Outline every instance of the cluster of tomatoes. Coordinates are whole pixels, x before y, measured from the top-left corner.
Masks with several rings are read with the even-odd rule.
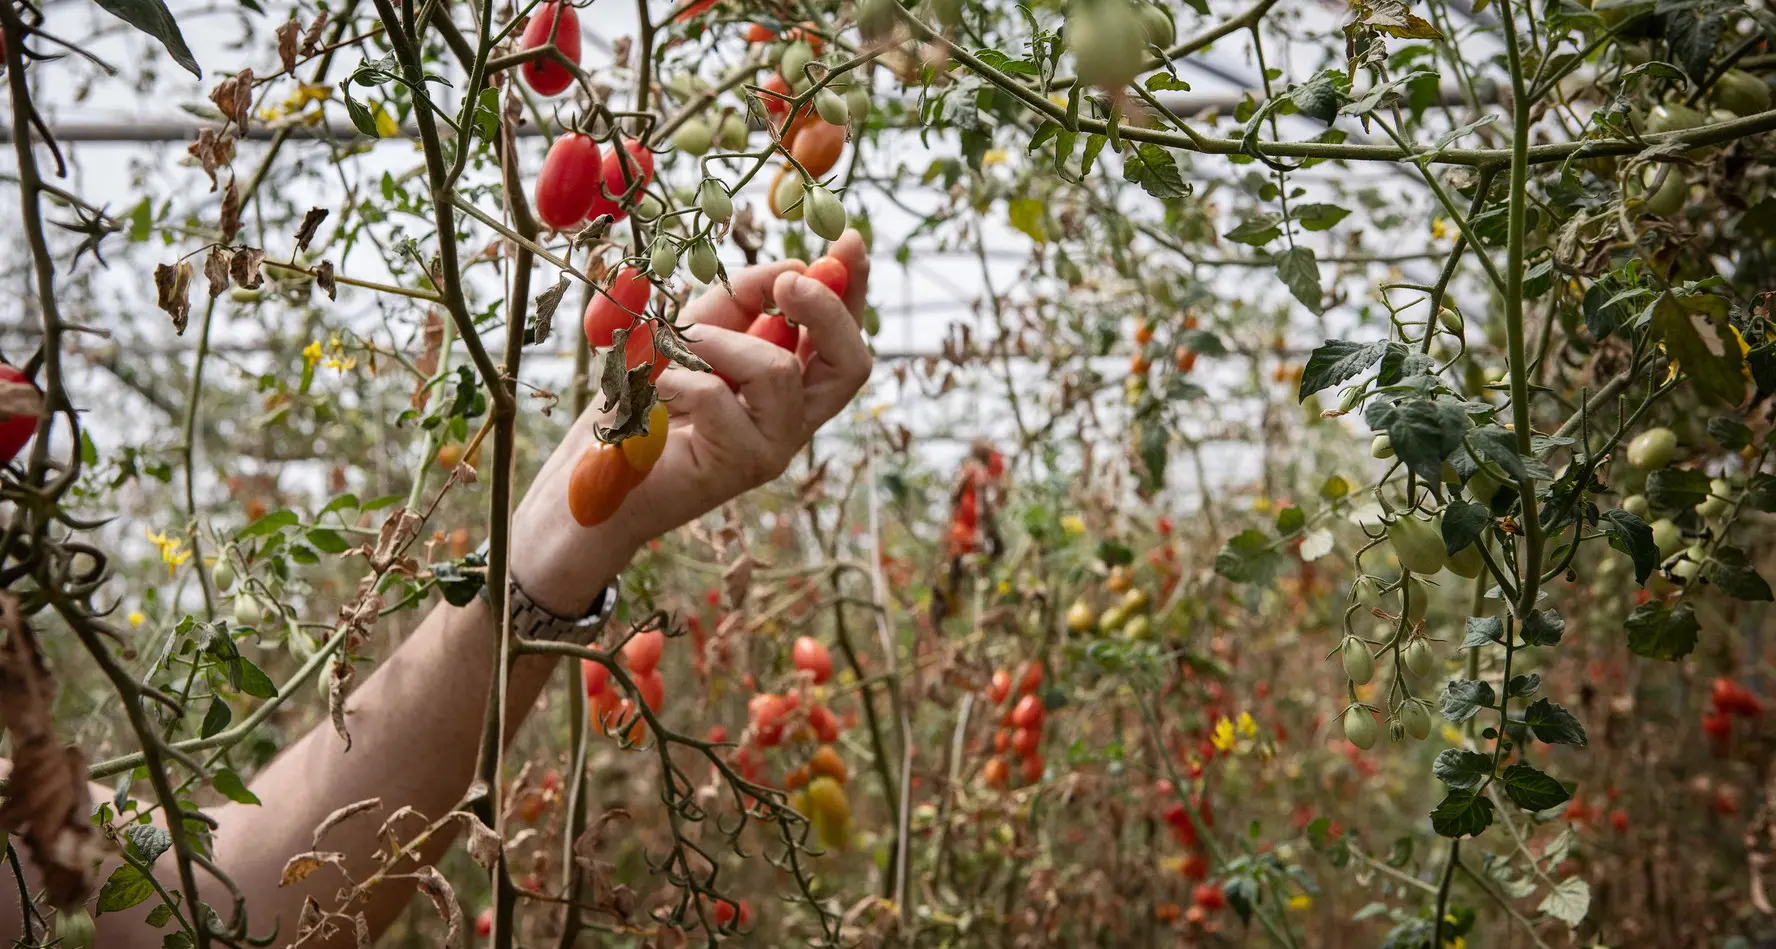
[[[788,743],[787,754],[808,757],[786,774],[783,787],[791,793],[791,807],[808,817],[824,847],[839,848],[848,844],[851,828],[851,806],[846,789],[849,773],[835,746],[846,725],[818,696],[818,690],[832,680],[833,660],[827,646],[811,636],[802,636],[794,641],[790,655],[797,674],[797,687],[781,693],[757,692],[748,702],[748,725],[735,758],[735,766],[745,780],[764,784],[765,752]],[[711,740],[726,740],[725,730],[717,726],[711,730]]]
[[[1126,392],[1132,402],[1146,391],[1147,377],[1153,364],[1155,325],[1152,321],[1143,321],[1137,325],[1133,335],[1134,350],[1130,358],[1129,374],[1126,378]],[[1196,365],[1198,353],[1187,345],[1179,344],[1173,347],[1172,356],[1173,367],[1179,375],[1190,373]],[[1181,325],[1184,330],[1196,330],[1200,324],[1195,314],[1185,314]]]
[[[1046,702],[1040,692],[1044,673],[1040,664],[1031,661],[1025,665],[1016,680],[1016,703],[1012,704],[1013,678],[1005,668],[994,671],[985,695],[992,704],[1006,706],[993,742],[995,755],[989,759],[983,769],[982,777],[987,787],[1002,788],[1010,782],[1011,766],[1005,755],[1013,755],[1019,762],[1018,774],[1024,784],[1034,784],[1043,777],[1045,764],[1040,748],[1047,716]]]
[[[983,508],[997,504],[1004,491],[1005,461],[1003,454],[983,443],[978,444],[962,466],[954,496],[951,516],[946,536],[949,558],[961,557],[979,550],[982,543],[981,519]]]
[[[1711,689],[1711,709],[1703,714],[1701,723],[1704,734],[1719,747],[1730,740],[1732,732],[1732,719],[1736,717],[1752,719],[1760,717],[1763,711],[1761,700],[1742,685],[1728,678],[1720,677],[1714,680]]]
[[[638,747],[646,738],[646,726],[632,700],[609,682],[609,667],[592,660],[582,660],[583,681],[590,715],[595,726],[608,735],[623,727],[623,722],[631,722],[625,740]],[[619,657],[634,684],[639,697],[651,711],[658,713],[664,705],[665,684],[658,667],[664,652],[666,637],[661,630],[647,630],[632,635],[622,646]]]

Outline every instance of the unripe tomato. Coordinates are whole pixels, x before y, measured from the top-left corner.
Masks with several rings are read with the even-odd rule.
[[[1434,665],[1434,656],[1431,648],[1424,639],[1415,639],[1404,648],[1403,661],[1411,673],[1419,678],[1429,677]]]
[[[1428,602],[1428,587],[1418,575],[1408,575],[1402,589],[1403,608],[1407,621],[1416,626],[1424,621]]]
[[[1384,432],[1373,437],[1371,447],[1371,454],[1375,458],[1383,460],[1393,458],[1395,454],[1390,437]]]
[[[1039,729],[1027,728],[1018,728],[1013,733],[1010,740],[1010,745],[1013,751],[1021,758],[1027,758],[1036,753],[1040,744],[1041,735]]]
[[[1002,788],[1008,783],[1010,769],[1008,764],[1003,758],[993,757],[987,762],[983,769],[983,781],[989,788]]]
[[[1174,23],[1164,9],[1157,4],[1143,3],[1138,6],[1139,16],[1145,38],[1149,44],[1164,49],[1170,47],[1175,40],[1176,34]]]
[[[1416,574],[1431,575],[1442,569],[1446,562],[1445,549],[1438,522],[1441,518],[1423,519],[1405,514],[1389,526],[1388,537],[1402,568]]]
[[[1501,485],[1483,470],[1478,470],[1467,480],[1466,489],[1470,499],[1478,503],[1490,507]]]
[[[1083,0],[1074,4],[1066,21],[1065,36],[1067,44],[1075,54],[1079,81],[1113,92],[1120,90],[1130,82],[1146,61],[1146,34],[1140,17],[1127,0]]]
[[[1652,538],[1662,557],[1673,556],[1683,543],[1682,530],[1670,519],[1662,518],[1653,522],[1650,526],[1652,530]]]
[[[581,527],[593,527],[608,521],[640,479],[617,445],[601,443],[581,453],[571,474],[567,491],[569,511]]]
[[[676,269],[678,261],[677,251],[669,239],[662,236],[655,239],[649,254],[649,270],[660,279],[669,279]]]
[[[821,186],[816,185],[807,188],[804,198],[804,218],[810,230],[825,240],[836,241],[844,234],[848,221],[847,213],[840,199],[829,190]]]
[[[623,267],[614,277],[603,293],[595,294],[585,310],[583,321],[583,328],[588,344],[595,348],[607,348],[613,345],[615,331],[636,325],[639,316],[645,312],[652,286],[643,273],[635,267]]]
[[[1636,494],[1624,498],[1620,504],[1621,509],[1637,517],[1644,519],[1649,512],[1650,506],[1647,498],[1642,494]]]
[[[556,140],[546,155],[536,181],[534,201],[538,218],[547,226],[556,230],[564,230],[583,222],[597,194],[598,170],[602,167],[598,144],[590,136],[577,132],[569,132]]]
[[[236,626],[254,626],[261,618],[261,610],[256,600],[252,595],[243,592],[235,597],[232,611],[233,621]]]
[[[848,771],[839,755],[830,745],[822,744],[811,757],[808,764],[811,775],[828,777],[842,785],[846,783],[848,778]]]
[[[536,11],[526,25],[519,44],[520,51],[548,45],[552,32],[555,46],[564,57],[575,64],[580,63],[582,38],[577,13],[574,7],[566,3],[545,2]],[[532,90],[541,96],[554,96],[566,90],[574,81],[573,71],[551,58],[541,58],[520,65],[520,76]],[[558,14],[560,19],[559,27],[554,26]]]
[[[997,669],[992,674],[990,684],[986,694],[990,701],[995,705],[1003,703],[1010,695],[1012,684],[1009,672],[1003,669]]]
[[[1076,600],[1069,609],[1066,621],[1069,630],[1075,633],[1083,633],[1088,632],[1094,627],[1095,617],[1090,606],[1085,600]]]
[[[1722,479],[1713,479],[1711,483],[1709,495],[1701,502],[1695,505],[1696,513],[1705,519],[1716,519],[1726,514],[1731,507],[1731,503],[1728,499],[1732,492],[1730,483]]]
[[[644,675],[655,670],[663,655],[666,642],[666,635],[660,630],[649,630],[633,635],[622,647],[621,658],[629,670],[636,675]]]
[[[226,592],[232,587],[235,581],[235,572],[225,552],[217,558],[211,572],[211,581],[218,592]]]
[[[1445,566],[1450,572],[1467,579],[1477,579],[1485,569],[1485,563],[1480,550],[1482,539],[1477,541],[1448,556]]]
[[[699,206],[705,216],[714,223],[725,223],[732,218],[733,210],[732,200],[725,186],[718,179],[708,178],[703,181],[699,189]]]
[[[1033,694],[1027,694],[1022,697],[1014,708],[1011,717],[1012,724],[1020,728],[1036,729],[1042,727],[1046,714],[1046,709],[1041,697]]]
[[[793,325],[782,314],[764,313],[755,318],[747,331],[748,335],[765,340],[787,351],[794,352],[798,347],[800,335],[800,328]]]
[[[1413,699],[1408,699],[1399,710],[1398,718],[1406,733],[1415,740],[1426,740],[1431,729],[1431,721],[1427,711],[1421,703]]]
[[[609,669],[602,664],[590,659],[582,659],[581,666],[585,694],[589,700],[596,698],[604,693],[608,687]]]
[[[836,295],[842,297],[849,285],[849,274],[845,264],[837,258],[828,255],[818,259],[808,266],[803,275],[824,285]]]
[[[713,243],[706,239],[700,239],[691,243],[689,247],[688,266],[693,277],[698,281],[705,284],[713,283],[719,274],[720,270],[719,258]]]
[[[804,213],[802,179],[792,166],[786,164],[781,167],[772,181],[768,193],[768,206],[773,216],[785,220],[801,220]]]
[[[648,431],[642,435],[631,436],[620,443],[620,448],[631,467],[640,475],[644,477],[649,473],[665,450],[669,433],[670,422],[668,408],[664,402],[656,401],[649,411],[648,420]]]
[[[1033,752],[1022,759],[1020,767],[1020,777],[1025,784],[1034,784],[1040,781],[1045,771],[1045,763],[1043,758],[1039,753]]]
[[[847,106],[845,100],[829,86],[816,93],[814,100],[815,111],[823,121],[833,125],[843,126],[848,122]]]
[[[1671,101],[1654,106],[1648,113],[1644,128],[1647,133],[1657,133],[1686,130],[1706,125],[1707,119],[1704,114],[1679,102]]]
[[[649,669],[648,671],[634,674],[633,680],[638,694],[651,711],[658,712],[663,706],[665,691],[663,677],[657,669]]]
[[[714,142],[714,132],[706,122],[699,118],[693,117],[683,122],[673,135],[672,144],[678,150],[693,156],[701,156],[709,151]]]
[[[652,152],[635,139],[625,139],[622,149],[613,148],[603,156],[602,192],[595,195],[587,214],[588,219],[609,213],[615,222],[627,217],[627,210],[639,201],[641,193],[651,182],[654,174],[654,157]]]
[[[815,685],[825,684],[832,676],[832,659],[826,646],[812,637],[803,636],[795,640],[792,649],[792,663],[799,670],[811,674]]]
[[[1751,74],[1739,69],[1728,69],[1717,81],[1712,90],[1713,97],[1720,106],[1743,117],[1769,110],[1772,99],[1770,87],[1762,80]]]
[[[76,906],[58,910],[55,915],[55,940],[53,944],[61,949],[94,949],[96,938],[96,925],[90,914],[83,907]]]
[[[855,83],[846,93],[847,114],[852,124],[857,127],[862,127],[871,112],[872,104],[868,90],[861,83]]]
[[[847,133],[844,125],[830,123],[816,116],[798,117],[799,124],[791,130],[794,138],[785,133],[785,143],[792,157],[805,168],[808,174],[816,178],[823,178],[836,166],[844,148]]]
[[[1346,738],[1354,745],[1363,750],[1367,750],[1374,746],[1377,736],[1377,726],[1370,712],[1361,706],[1353,706],[1342,716]]]
[[[784,48],[778,66],[778,72],[793,90],[805,87],[809,81],[804,68],[811,63],[814,57],[812,46],[808,42],[798,39]]]
[[[828,848],[841,848],[846,842],[851,813],[848,799],[843,786],[831,778],[822,776],[813,778],[806,787],[807,803],[810,811],[808,815],[821,842]]]
[[[1374,676],[1374,659],[1367,644],[1355,637],[1345,637],[1341,647],[1343,668],[1348,679],[1358,685],[1367,684]]]
[[[1627,452],[1628,462],[1635,467],[1644,470],[1662,468],[1670,462],[1677,446],[1677,436],[1670,428],[1656,427],[1640,433],[1630,442]]]

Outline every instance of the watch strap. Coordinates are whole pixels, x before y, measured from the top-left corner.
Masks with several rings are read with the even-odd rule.
[[[507,589],[513,630],[521,639],[570,642],[583,645],[592,641],[614,611],[618,601],[620,584],[618,578],[614,578],[600,591],[586,614],[578,617],[563,616],[539,604],[526,593],[515,578],[510,578]],[[481,598],[491,606],[489,586],[485,584],[480,592]]]

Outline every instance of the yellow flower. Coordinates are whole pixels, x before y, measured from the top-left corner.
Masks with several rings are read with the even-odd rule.
[[[1301,894],[1290,898],[1287,903],[1287,909],[1291,911],[1304,911],[1312,908],[1313,902],[1312,897],[1306,894]]]
[[[180,566],[187,562],[191,556],[191,551],[182,549],[183,541],[176,537],[171,537],[164,533],[147,531],[148,539],[158,548],[161,559],[167,564],[170,576]]]
[[[1086,525],[1078,515],[1070,515],[1063,518],[1061,524],[1065,533],[1072,538],[1083,535],[1086,530]]]
[[[1241,712],[1236,723],[1237,730],[1240,736],[1249,739],[1257,736],[1258,728],[1252,716],[1246,712]]]
[[[127,622],[131,627],[140,626],[146,619],[145,614],[139,610],[132,610],[127,616]]]
[[[1272,502],[1268,497],[1260,496],[1253,500],[1253,511],[1260,513],[1264,513],[1269,512],[1272,508]]]
[[[1210,740],[1216,749],[1225,752],[1231,750],[1235,744],[1234,727],[1233,723],[1225,717],[1221,717],[1217,722]]]
[[[983,155],[982,162],[983,166],[990,166],[1003,163],[1008,160],[1008,153],[1003,149],[995,148],[989,150]]]
[[[318,341],[313,341],[301,351],[306,363],[311,366],[318,362],[322,356],[322,344]]]
[[[1431,229],[1433,238],[1436,239],[1442,239],[1448,236],[1449,230],[1447,222],[1441,216],[1433,218]]]
[[[351,357],[341,357],[336,355],[330,356],[325,360],[324,365],[327,368],[336,370],[342,374],[354,368],[356,364],[355,358]]]
[[[1440,733],[1442,738],[1449,744],[1457,746],[1461,745],[1464,737],[1460,730],[1449,724],[1444,724],[1441,729]]]
[[[1445,949],[1466,949],[1465,937],[1457,936],[1443,942]],[[1447,917],[1453,924],[1454,920],[1453,916]]]

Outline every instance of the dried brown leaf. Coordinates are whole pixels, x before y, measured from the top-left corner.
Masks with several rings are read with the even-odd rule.
[[[447,931],[442,945],[450,949],[458,949],[462,943],[463,917],[461,908],[450,885],[434,867],[424,865],[412,875],[421,891],[433,904],[440,916],[446,921]]]
[[[297,920],[297,935],[299,939],[312,933],[324,922],[324,917],[318,903],[312,895],[307,895],[305,899]]]
[[[235,285],[244,289],[256,289],[263,285],[262,265],[265,257],[264,251],[256,248],[243,247],[233,250],[230,262],[230,275]]]
[[[341,867],[345,858],[344,854],[339,852],[311,851],[294,855],[287,860],[281,873],[279,886],[284,887],[302,882],[323,866],[331,865]]]
[[[328,685],[328,702],[330,719],[336,732],[344,740],[346,752],[350,750],[352,742],[345,720],[345,700],[348,686],[354,674],[352,664],[341,659],[332,664]]]
[[[415,360],[415,366],[425,378],[416,380],[414,389],[410,397],[410,404],[414,409],[423,411],[429,401],[431,390],[426,380],[437,371],[443,342],[445,326],[442,317],[434,310],[427,310],[422,334],[424,350]]]
[[[713,370],[709,364],[689,349],[679,331],[664,319],[653,320],[653,340],[656,351],[676,363],[694,371],[708,372]]]
[[[382,806],[381,797],[373,797],[346,805],[330,813],[313,829],[313,845],[318,851],[324,837],[333,827],[355,815],[372,810],[379,810]]]
[[[15,597],[0,592],[0,724],[0,730],[10,734],[12,749],[11,795],[0,806],[0,828],[24,840],[41,875],[44,896],[52,907],[68,908],[82,901],[98,882],[100,865],[108,855],[108,847],[87,820],[92,808],[83,756],[76,747],[62,747],[54,733],[51,709],[56,689],[32,627],[25,621]]]
[[[478,816],[471,812],[460,811],[456,813],[468,830],[468,839],[465,846],[471,858],[476,864],[484,869],[491,869],[498,861],[503,849],[503,842],[497,832],[482,822]]]
[[[210,247],[205,259],[204,273],[208,286],[208,293],[212,299],[219,296],[227,287],[229,282],[230,252],[220,244]]]
[[[730,609],[739,610],[744,603],[751,584],[752,575],[760,564],[750,553],[742,553],[740,557],[727,567],[723,574],[723,588]]]
[[[575,841],[574,852],[576,858],[589,861],[605,842],[605,829],[613,822],[631,820],[633,815],[625,808],[619,806],[608,808],[597,817]]]
[[[555,284],[538,295],[535,304],[535,317],[529,342],[533,345],[540,344],[548,338],[552,327],[553,317],[568,286],[569,279],[564,271]]]
[[[240,217],[241,201],[235,180],[232,176],[225,190],[221,207],[218,226],[224,243],[232,242],[242,225]]]
[[[221,82],[210,94],[211,100],[224,115],[239,126],[241,133],[245,135],[250,114],[254,77],[253,72],[249,67]]]
[[[337,300],[337,292],[334,266],[331,261],[323,260],[314,268],[315,284],[326,293],[330,300]]]
[[[393,836],[394,825],[400,821],[410,817],[419,819],[424,824],[424,816],[409,804],[400,808],[389,815],[378,829],[376,837],[390,845],[391,850],[398,849],[398,839]]]
[[[302,55],[312,55],[318,50],[321,33],[328,21],[328,14],[326,10],[322,9],[302,37],[301,50]]]
[[[302,26],[297,20],[287,20],[276,29],[277,49],[283,73],[292,73],[297,65],[298,50]]]
[[[189,311],[188,291],[192,269],[189,263],[182,261],[175,265],[157,265],[154,276],[157,295],[157,305],[171,316],[176,332],[182,335],[188,323]]]
[[[188,154],[197,159],[211,182],[211,192],[215,191],[219,183],[215,172],[221,167],[230,164],[234,156],[235,138],[227,132],[218,133],[215,129],[206,127],[200,131],[197,141],[188,146]]]
[[[298,250],[306,250],[317,232],[320,225],[329,215],[329,208],[311,208],[305,215],[295,235],[295,245]]]

